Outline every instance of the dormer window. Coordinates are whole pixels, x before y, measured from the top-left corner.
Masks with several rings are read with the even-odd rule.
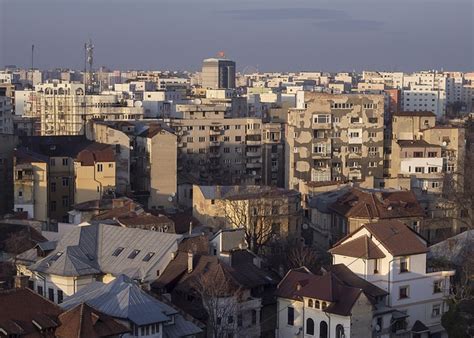
[[[312,309],[313,305],[313,301],[314,300],[310,299],[308,301],[308,307],[311,307]]]
[[[119,247],[113,252],[112,256],[115,256],[116,257],[120,255],[120,254],[124,249],[123,247]]]
[[[316,300],[315,303],[315,307],[316,309],[320,309],[320,301]]]

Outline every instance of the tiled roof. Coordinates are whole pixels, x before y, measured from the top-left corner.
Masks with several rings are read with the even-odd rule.
[[[329,209],[339,214],[349,218],[380,219],[384,219],[410,217],[424,217],[424,211],[418,202],[414,193],[410,191],[392,190],[371,190],[356,188],[352,188],[329,206]]]
[[[0,291],[0,329],[4,330],[7,334],[31,337],[45,337],[45,334],[39,332],[38,327],[33,323],[35,322],[43,328],[56,328],[59,323],[57,318],[63,311],[60,307],[29,289],[11,289],[13,290]],[[54,337],[53,332],[48,337]]]
[[[364,235],[350,241],[341,244],[329,250],[330,253],[335,254],[351,257],[366,259],[378,259],[383,258],[386,256],[368,236]]]
[[[394,256],[403,256],[416,254],[420,254],[428,252],[426,241],[422,236],[405,224],[399,221],[393,220],[382,220],[377,222],[364,224],[361,227],[349,234],[334,245],[332,251],[355,235],[364,228],[371,233],[381,244],[388,252]]]
[[[78,276],[105,273],[110,273],[114,275],[125,274],[132,278],[144,280],[151,280],[155,278],[157,270],[163,271],[171,259],[171,252],[176,252],[182,236],[173,234],[102,224],[95,224],[87,226],[78,226],[60,239],[55,250],[45,258],[30,266],[30,270],[62,276]],[[136,255],[132,255],[135,251]]]
[[[59,320],[62,324],[55,330],[55,335],[60,338],[70,338],[83,337],[94,338],[114,336],[130,332],[130,329],[115,319],[99,311],[84,303],[81,303],[60,315]]]

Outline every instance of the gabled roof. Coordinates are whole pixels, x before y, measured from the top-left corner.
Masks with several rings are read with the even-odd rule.
[[[94,338],[114,336],[130,332],[130,329],[113,318],[103,313],[84,303],[81,303],[60,315],[58,320],[62,323],[55,331],[55,336],[62,338],[70,338],[83,337]]]
[[[370,238],[366,234],[350,241],[341,244],[329,250],[330,253],[335,254],[351,257],[366,259],[377,259],[384,258],[385,255]]]
[[[352,188],[329,206],[329,209],[336,213],[349,218],[380,219],[384,219],[408,217],[424,217],[424,211],[417,200],[413,192],[402,190],[373,190],[357,188]]]
[[[301,297],[296,294],[298,284],[302,286],[306,285],[311,278],[315,275],[308,270],[299,268],[301,269],[294,269],[290,270],[280,282],[277,287],[275,294],[280,297],[284,298],[293,299],[301,299]]]
[[[77,276],[106,273],[115,275],[126,274],[133,279],[150,280],[154,278],[157,270],[164,270],[171,257],[171,253],[176,251],[183,236],[174,234],[131,228],[127,228],[103,224],[94,224],[86,226],[79,226],[73,229],[58,242],[55,250],[45,258],[30,266],[30,270],[61,276]],[[131,255],[134,251],[137,255]]]
[[[40,295],[29,289],[13,289],[5,291],[0,291],[0,329],[3,329],[7,334],[34,337],[45,337],[39,332],[38,325],[45,329],[53,329],[57,327],[59,323],[57,318],[63,311],[60,307]]]
[[[149,295],[130,279],[124,275],[121,275],[108,284],[98,282],[94,282],[84,287],[73,295],[65,299],[61,306],[65,309],[70,309],[82,303],[85,303],[106,314],[115,318],[119,318],[131,321],[137,325],[143,325],[169,321],[169,316],[178,312],[174,309]]]
[[[404,256],[424,253],[428,252],[427,244],[425,239],[415,231],[405,224],[399,221],[393,220],[382,220],[377,222],[364,224],[359,228],[346,236],[336,243],[331,250],[332,254],[349,239],[364,228],[375,237],[388,252],[394,256]]]

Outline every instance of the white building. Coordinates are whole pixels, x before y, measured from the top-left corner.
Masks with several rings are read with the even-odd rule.
[[[360,277],[388,292],[387,306],[397,311],[398,321],[391,327],[398,333],[413,333],[422,324],[432,334],[444,334],[444,330],[441,324],[441,315],[448,310],[446,303],[450,288],[450,277],[454,275],[454,271],[440,271],[432,272],[427,265],[426,254],[428,250],[426,241],[416,232],[401,222],[393,221],[382,221],[377,223],[366,224],[339,241],[331,250],[334,264],[344,264]]]

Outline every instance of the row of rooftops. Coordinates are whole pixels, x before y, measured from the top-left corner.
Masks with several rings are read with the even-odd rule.
[[[21,145],[15,150],[16,164],[36,162],[49,162],[49,158],[58,157],[64,157],[73,158],[85,166],[93,165],[98,162],[115,162],[115,150],[114,146],[95,142],[87,140],[84,136],[34,136],[21,138]]]

